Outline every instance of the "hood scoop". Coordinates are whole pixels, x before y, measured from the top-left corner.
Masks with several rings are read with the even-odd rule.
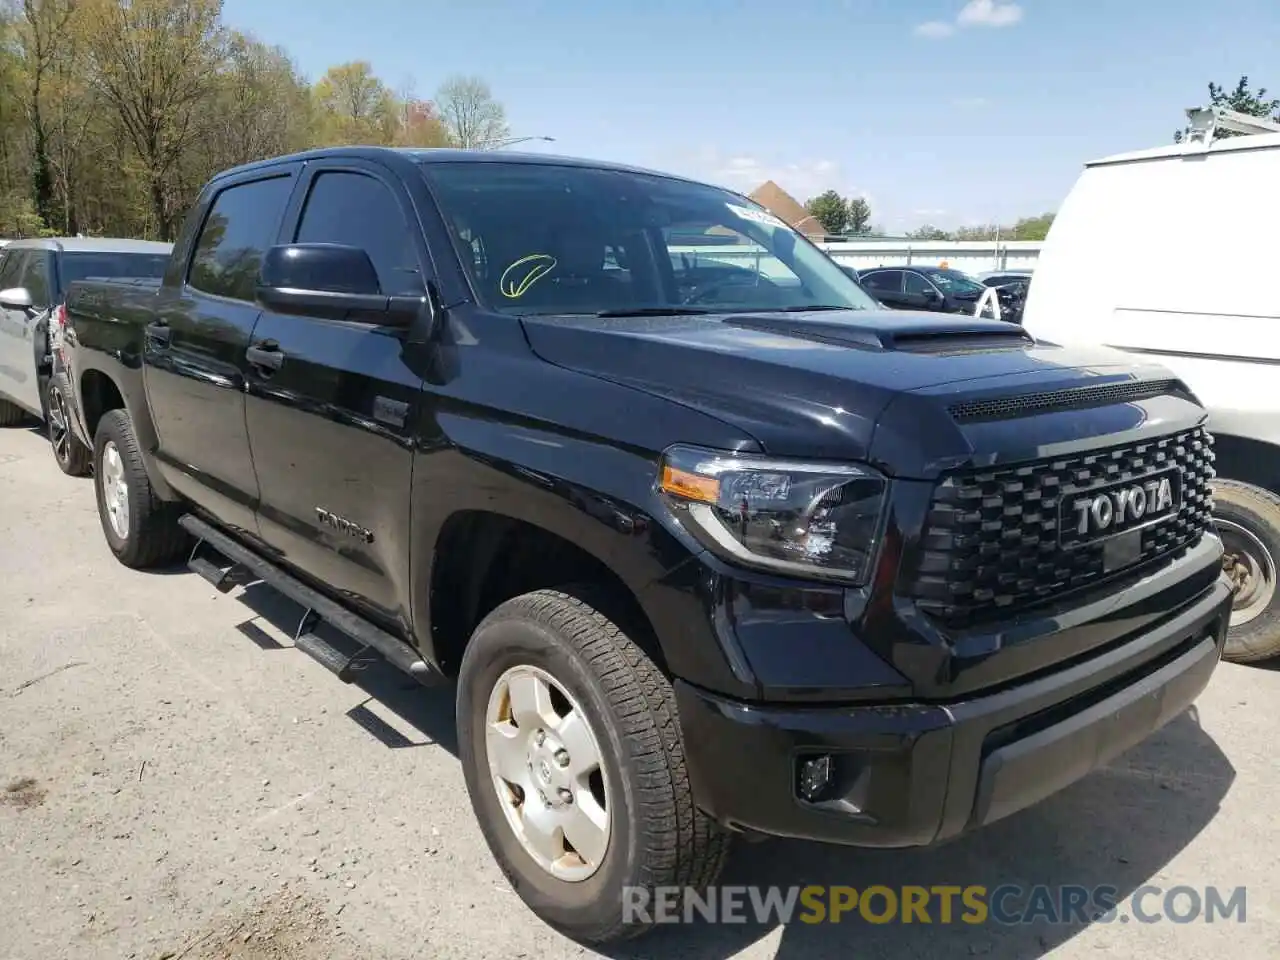
[[[1004,322],[984,319],[883,312],[864,314],[852,311],[842,316],[850,319],[833,320],[830,313],[811,313],[805,318],[744,315],[727,317],[722,322],[727,326],[832,345],[875,352],[899,352],[946,355],[997,350],[1025,349],[1036,342],[1022,328]]]

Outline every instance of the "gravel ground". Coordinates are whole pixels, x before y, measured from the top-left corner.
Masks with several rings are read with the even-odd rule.
[[[345,686],[312,661],[287,649],[297,609],[261,587],[221,596],[192,573],[131,573],[111,559],[100,534],[91,483],[58,473],[44,440],[28,429],[0,431],[0,890],[0,960],[74,958],[325,960],[437,957],[552,958],[595,955],[539,924],[505,886],[474,824],[455,754],[450,691],[426,691],[389,669],[372,669],[359,685]],[[1112,884],[1124,894],[1144,884],[1248,887],[1246,923],[1042,925],[1024,926],[726,925],[667,928],[610,956],[690,959],[1005,956],[1200,958],[1225,947],[1241,958],[1280,956],[1280,910],[1269,882],[1280,860],[1279,767],[1271,757],[1280,671],[1224,665],[1196,709],[1111,766],[1064,793],[981,834],[933,851],[856,851],[780,842],[739,847],[722,882],[729,884]]]

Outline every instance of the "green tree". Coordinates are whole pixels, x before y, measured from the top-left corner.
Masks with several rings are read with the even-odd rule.
[[[821,223],[826,233],[830,235],[838,235],[844,233],[849,222],[849,206],[845,199],[834,190],[828,190],[807,201],[805,205],[807,212]]]
[[[214,94],[224,54],[226,34],[220,23],[221,0],[85,0],[88,11],[85,27],[86,65],[93,82],[117,117],[145,172],[156,234],[163,240],[172,239],[181,204],[176,182],[183,160],[199,141],[200,117]]]
[[[1235,87],[1229,90],[1212,82],[1208,84],[1210,99],[1210,106],[1222,107],[1251,116],[1280,121],[1280,99],[1267,97],[1268,92],[1267,88],[1259,88],[1255,91],[1250,89],[1249,79],[1247,75],[1241,77]],[[1180,143],[1190,134],[1189,126],[1175,132],[1174,139],[1176,143]],[[1231,131],[1223,130],[1214,134],[1215,138],[1222,138],[1239,135]]]
[[[927,224],[905,234],[908,239],[930,241],[943,241],[952,239],[952,235],[946,231],[930,224]]]
[[[847,218],[846,229],[848,233],[861,236],[869,235],[871,228],[871,208],[865,197],[853,197],[847,201]]]
[[[316,85],[314,91],[321,142],[327,145],[373,144],[378,145],[390,144],[397,128],[397,103],[393,92],[373,74],[371,65],[363,60],[331,67]]]
[[[1039,216],[1019,219],[1010,232],[1008,239],[1023,241],[1041,241],[1045,240],[1056,215],[1052,213],[1046,213]],[[1003,230],[1000,237],[1005,238]]]

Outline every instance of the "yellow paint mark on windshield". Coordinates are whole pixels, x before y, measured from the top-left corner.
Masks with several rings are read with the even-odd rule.
[[[537,253],[525,256],[511,263],[504,271],[499,282],[499,289],[503,296],[512,299],[520,298],[539,280],[552,271],[557,263],[556,259],[548,254]]]

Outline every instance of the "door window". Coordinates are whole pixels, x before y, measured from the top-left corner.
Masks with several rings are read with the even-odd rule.
[[[293,182],[288,176],[231,185],[218,194],[201,230],[191,264],[188,281],[192,287],[205,293],[253,302],[262,257],[275,240]]]
[[[17,284],[26,288],[31,295],[33,306],[42,309],[48,306],[50,301],[50,284],[49,280],[50,254],[45,251],[31,251],[26,257],[21,279]]]
[[[295,237],[296,243],[337,243],[361,248],[369,255],[379,279],[381,293],[388,295],[420,295],[425,288],[413,238],[399,202],[388,186],[374,177],[349,171],[321,172],[313,181]]]
[[[26,256],[26,252],[20,249],[7,251],[2,262],[0,262],[0,289],[8,289],[20,285],[19,279]]]
[[[900,293],[902,289],[902,273],[898,271],[880,271],[866,275],[863,279],[863,283],[866,288],[873,291],[885,293]]]
[[[922,275],[914,272],[907,272],[905,275],[904,289],[907,294],[927,295],[936,291],[932,284]]]

